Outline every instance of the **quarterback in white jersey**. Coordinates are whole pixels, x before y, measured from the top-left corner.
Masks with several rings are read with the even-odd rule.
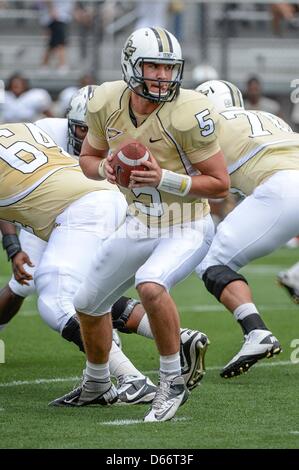
[[[130,188],[120,188],[126,196],[129,206],[126,221],[105,243],[104,253],[95,255],[87,281],[83,283],[74,300],[77,311],[82,313],[82,330],[88,335],[88,323],[108,311],[115,299],[134,283],[149,317],[160,356],[160,384],[151,408],[145,417],[144,421],[164,421],[172,418],[178,408],[189,396],[181,373],[179,349],[179,316],[175,305],[168,291],[174,285],[189,275],[206,254],[213,235],[214,229],[206,197],[223,197],[228,191],[228,178],[223,157],[215,132],[215,123],[217,116],[207,99],[191,90],[180,90],[183,70],[183,62],[180,45],[174,36],[163,28],[140,28],[128,38],[122,52],[122,68],[124,81],[106,83],[97,88],[88,103],[87,112],[88,133],[81,150],[80,163],[84,173],[91,179],[102,179],[107,177],[108,181],[115,183],[115,177],[108,152],[114,152],[128,139],[140,142],[150,150],[151,158],[146,164],[149,171],[132,171]],[[88,354],[99,349],[96,336],[90,337]]]
[[[218,227],[216,235],[206,257],[196,270],[199,276],[203,279],[208,290],[233,313],[235,318],[240,324],[245,335],[245,342],[239,353],[222,369],[221,377],[230,377],[238,375],[247,370],[259,359],[277,354],[281,351],[279,342],[268,329],[260,316],[256,307],[253,303],[251,293],[246,280],[238,271],[252,260],[268,254],[284,244],[299,233],[299,134],[294,133],[283,120],[267,112],[244,110],[241,92],[231,83],[213,80],[200,85],[197,89],[211,100],[220,114],[217,131],[221,147],[225,154],[231,181],[231,187],[247,196],[224,220]]]

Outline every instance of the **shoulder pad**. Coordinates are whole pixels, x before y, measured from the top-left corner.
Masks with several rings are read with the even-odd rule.
[[[214,111],[214,107],[208,98],[201,94],[192,90],[186,90],[182,89],[180,94],[176,101],[174,106],[171,112],[171,123],[174,129],[181,132],[186,132],[191,130],[196,127],[198,128],[198,120],[196,119],[196,115],[201,112],[207,109],[211,112]]]
[[[114,102],[118,102],[119,98],[122,93],[127,87],[126,83],[123,81],[115,81],[113,82],[105,82],[99,86],[95,87],[92,97],[89,99],[88,103],[87,108],[90,113],[95,113],[102,109],[109,103],[110,106]]]

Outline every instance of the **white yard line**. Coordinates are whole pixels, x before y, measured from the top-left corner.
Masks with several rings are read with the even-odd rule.
[[[145,424],[143,420],[139,419],[125,419],[123,420],[116,420],[103,422],[97,423],[102,426],[104,425],[111,426],[119,426],[137,424]],[[185,421],[187,421],[187,418],[181,417],[176,417],[172,419],[172,422]]]
[[[0,387],[10,387],[28,385],[35,385],[51,383],[68,382],[73,382],[78,381],[82,378],[80,377],[67,377],[63,378],[58,378],[44,379],[42,378],[33,380],[21,381],[14,381],[6,383],[0,383]]]
[[[261,265],[248,265],[241,269],[241,272],[246,274],[265,275],[265,276],[269,275],[269,276],[273,275],[277,275],[279,271],[285,270],[285,266],[275,265],[271,265],[263,264]]]
[[[52,383],[67,382],[74,382],[78,381],[82,378],[74,375],[74,377],[56,378],[52,378],[46,379],[42,378],[33,380],[21,381],[15,381],[3,383],[0,383],[0,387],[13,387],[27,385],[36,385]],[[290,361],[275,361],[267,363],[263,362],[254,366],[256,367],[277,367],[282,366],[297,365]],[[158,370],[150,370],[146,371],[142,371],[144,375],[152,375],[157,374]],[[213,366],[207,368],[207,371],[211,370],[220,370],[224,366]]]

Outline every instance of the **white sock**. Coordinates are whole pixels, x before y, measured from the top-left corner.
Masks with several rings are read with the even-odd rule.
[[[181,375],[181,371],[180,354],[178,351],[177,353],[170,355],[164,356],[160,355],[160,370],[161,374],[166,375],[170,375],[174,376]]]
[[[140,377],[144,378],[143,374],[139,371],[135,367],[116,344],[112,341],[112,346],[110,351],[109,360],[109,364],[110,374],[119,379],[121,376],[128,375]]]
[[[139,334],[139,335],[153,339],[153,336],[149,322],[147,314],[145,314],[142,318],[137,329],[137,334]]]
[[[259,316],[259,313],[254,303],[245,303],[236,308],[233,313],[234,317],[237,321],[241,321],[242,320],[248,316],[252,314],[258,314]]]
[[[109,368],[109,363],[97,364],[92,363],[87,360],[86,362],[85,377],[87,378],[96,379],[102,382],[108,382],[110,377]]]

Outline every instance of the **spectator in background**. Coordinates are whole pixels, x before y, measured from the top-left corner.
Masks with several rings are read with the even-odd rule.
[[[41,88],[31,88],[27,79],[19,73],[14,73],[8,80],[4,96],[3,114],[2,118],[3,122],[21,122],[34,121],[42,117],[52,117],[52,101],[51,97],[47,91]]]
[[[259,110],[268,112],[281,117],[281,107],[278,101],[269,98],[262,95],[262,87],[261,82],[258,77],[252,75],[247,82],[245,94],[246,98],[245,97],[244,103],[245,109],[252,110]]]
[[[282,34],[281,25],[281,21],[284,20],[290,27],[294,29],[298,28],[298,23],[295,15],[298,11],[298,6],[294,4],[284,3],[277,3],[275,4],[271,4],[270,7],[272,15],[272,26],[274,34],[279,36]]]
[[[291,124],[292,129],[296,132],[299,132],[299,103],[294,103],[291,113],[291,120],[292,126]]]
[[[42,1],[43,0],[37,2],[40,12],[40,24],[48,29],[49,37],[49,42],[44,54],[42,65],[46,71],[52,56],[56,56],[58,61],[58,66],[57,71],[63,73],[68,71],[68,68],[66,58],[66,48],[68,32],[68,26],[72,20],[74,4],[73,0],[62,0]]]

